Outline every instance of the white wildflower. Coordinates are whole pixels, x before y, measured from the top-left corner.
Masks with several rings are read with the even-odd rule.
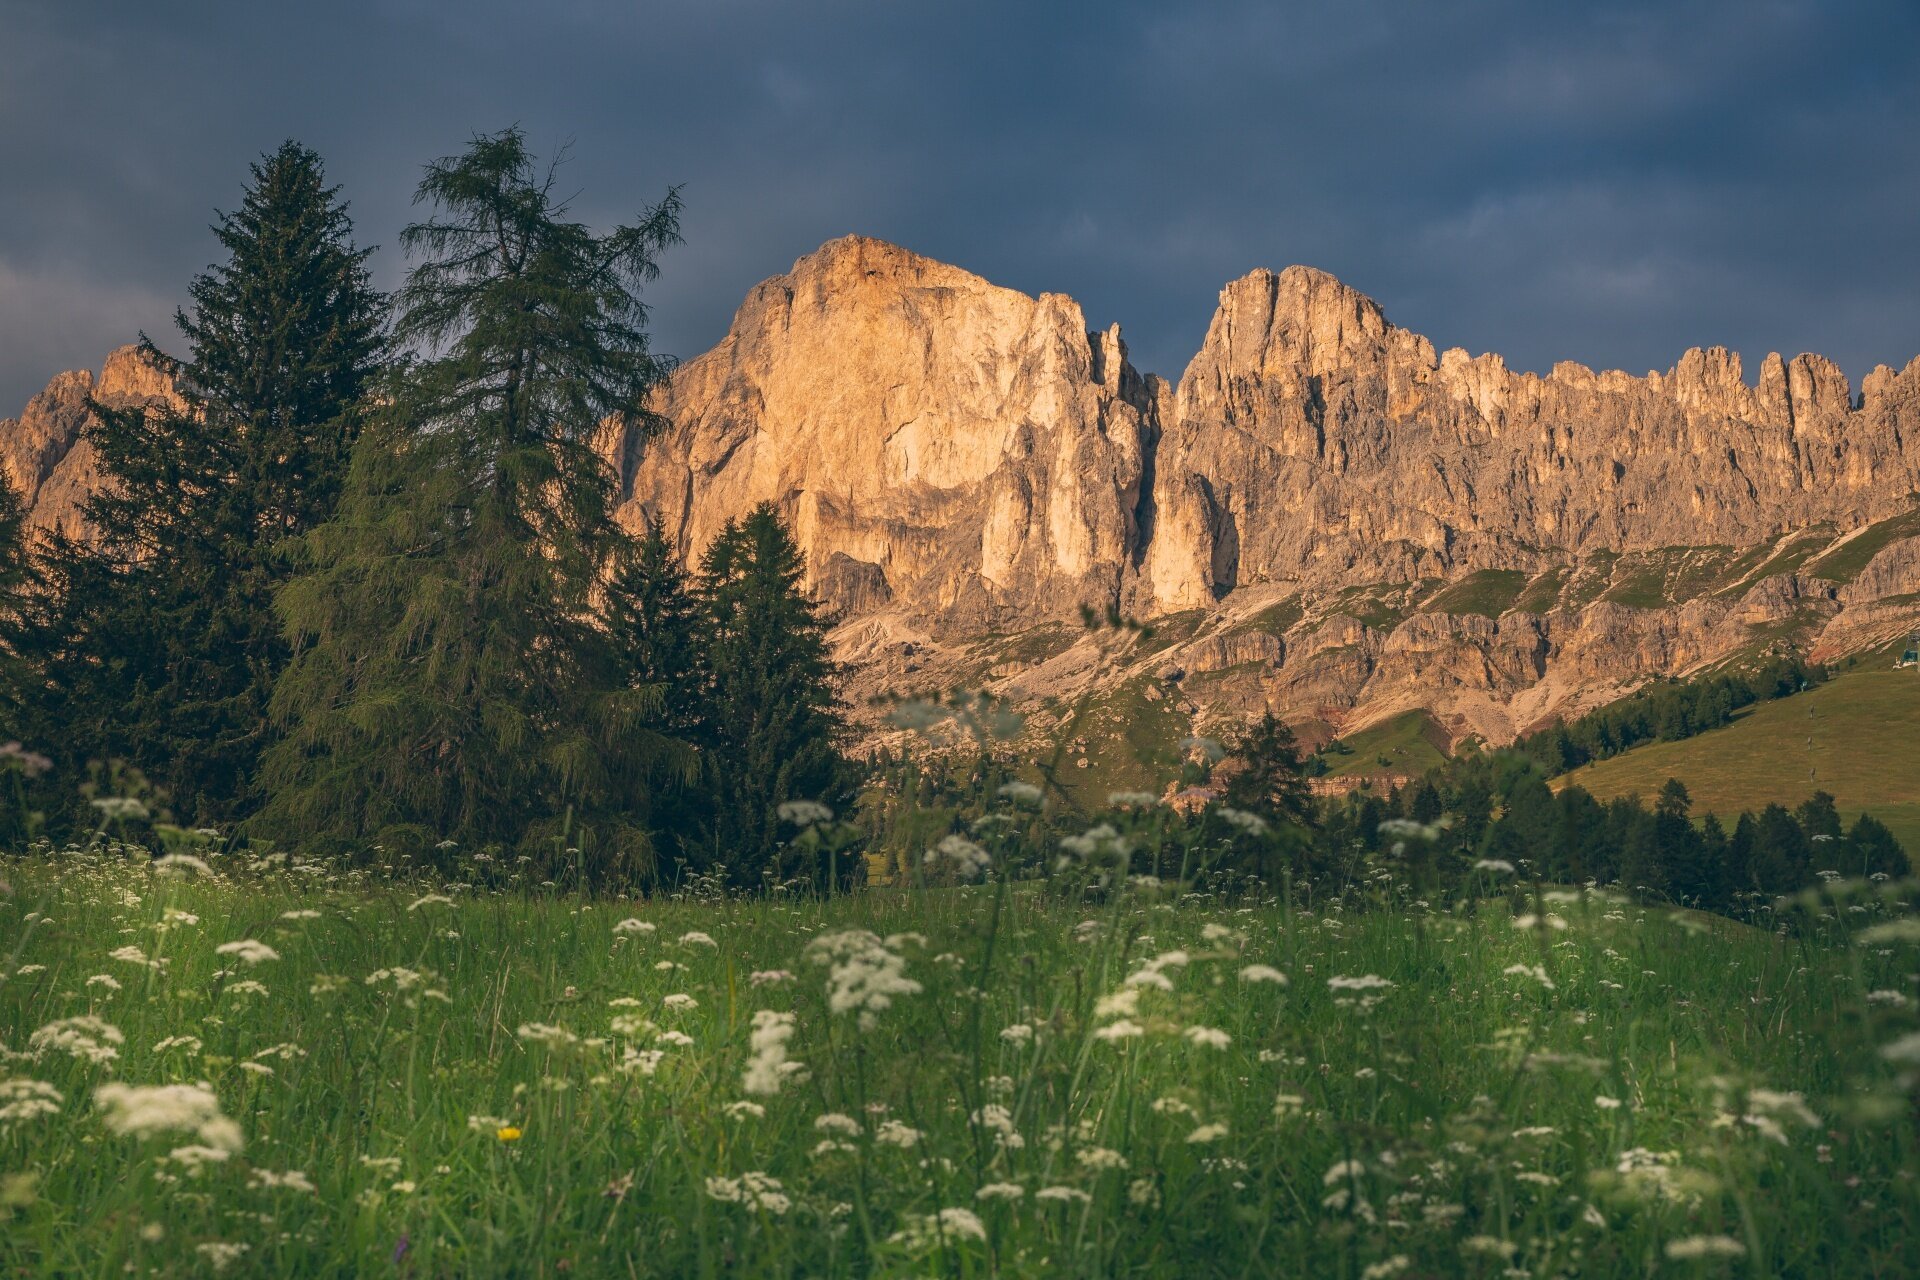
[[[856,1120],[842,1113],[829,1112],[815,1118],[814,1127],[820,1132],[852,1137],[862,1136],[865,1132],[863,1126]]]
[[[0,1081],[0,1128],[58,1113],[65,1097],[51,1084],[28,1078],[17,1077]]]
[[[250,1250],[251,1246],[243,1242],[223,1242],[216,1241],[201,1243],[195,1246],[195,1251],[204,1258],[216,1273],[221,1272]]]
[[[875,1131],[874,1138],[879,1144],[903,1148],[910,1148],[920,1144],[925,1137],[921,1131],[896,1120],[889,1119],[882,1122]]]
[[[779,804],[777,811],[780,820],[794,826],[807,827],[833,821],[833,811],[826,805],[810,800],[795,800]]]
[[[904,1228],[890,1237],[890,1242],[903,1245],[912,1251],[923,1251],[935,1247],[943,1241],[987,1240],[985,1224],[973,1211],[962,1208],[944,1208],[934,1214],[917,1216]]]
[[[827,983],[828,1005],[833,1016],[854,1012],[862,1030],[871,1030],[877,1023],[877,1014],[891,1007],[894,997],[916,994],[923,989],[920,983],[905,976],[905,959],[869,930],[854,929],[815,937],[807,946],[806,955],[813,964],[828,967]]]
[[[1257,836],[1265,835],[1269,829],[1267,821],[1256,814],[1222,805],[1215,805],[1213,811],[1248,835]]]
[[[252,939],[243,939],[219,945],[215,950],[216,954],[234,957],[244,964],[251,965],[280,959],[279,953],[270,946]]]
[[[998,795],[1016,805],[1036,805],[1041,801],[1043,793],[1041,788],[1033,784],[1020,781],[1014,781],[1002,785],[998,790]]]
[[[1704,1235],[1679,1238],[1666,1244],[1664,1251],[1669,1258],[1677,1260],[1693,1260],[1711,1258],[1737,1258],[1745,1256],[1746,1248],[1741,1242],[1725,1235]]]
[[[203,1083],[143,1086],[112,1083],[100,1086],[94,1093],[95,1104],[102,1111],[104,1124],[117,1135],[143,1138],[170,1131],[192,1132],[206,1147],[228,1154],[237,1153],[244,1143],[238,1124],[222,1114],[219,1101],[209,1084]]]
[[[970,1114],[970,1122],[994,1134],[997,1145],[1008,1150],[1019,1150],[1026,1145],[1024,1137],[1018,1132],[1011,1113],[1005,1106],[995,1103],[989,1103]]]
[[[1547,990],[1556,990],[1555,984],[1541,965],[1528,965],[1516,963],[1505,968],[1502,973],[1507,976],[1531,977]]]
[[[960,835],[950,833],[925,855],[924,862],[929,871],[944,865],[951,866],[959,878],[969,880],[981,878],[991,869],[991,857],[982,847]]]
[[[1273,967],[1262,964],[1254,964],[1243,967],[1238,974],[1242,982],[1250,984],[1264,983],[1284,986],[1289,983],[1286,975]]]
[[[711,1199],[728,1203],[735,1203],[776,1216],[783,1216],[791,1207],[791,1199],[784,1191],[781,1181],[762,1172],[747,1172],[738,1178],[710,1177],[705,1178],[705,1190]]]
[[[795,1032],[794,1014],[760,1009],[753,1016],[750,1042],[751,1056],[743,1076],[742,1087],[745,1092],[764,1096],[777,1094],[787,1073],[784,1069],[788,1064],[787,1044]]]
[[[31,1033],[28,1040],[29,1049],[37,1059],[51,1052],[60,1052],[76,1059],[84,1059],[95,1064],[110,1062],[119,1056],[117,1047],[125,1042],[124,1034],[115,1026],[91,1015],[80,1015],[48,1023]]]
[[[256,1189],[288,1189],[317,1195],[317,1188],[305,1174],[297,1169],[278,1172],[256,1168],[250,1172],[249,1185]]]

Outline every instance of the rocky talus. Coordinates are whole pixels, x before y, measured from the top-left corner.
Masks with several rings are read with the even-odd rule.
[[[1872,371],[1855,394],[1842,370],[1818,355],[1766,356],[1750,385],[1738,355],[1719,348],[1688,350],[1670,370],[1638,376],[1563,363],[1537,376],[1394,327],[1370,298],[1309,267],[1254,272],[1226,286],[1202,346],[1176,385],[1133,368],[1117,328],[1091,332],[1077,303],[1057,293],[1033,298],[880,241],[851,237],[831,242],[751,291],[721,344],[684,365],[653,406],[668,424],[653,438],[622,428],[608,439],[632,525],[656,518],[692,560],[728,519],[773,500],[792,521],[860,694],[985,686],[1039,711],[1094,684],[1096,700],[1173,737],[1271,707],[1319,738],[1424,709],[1437,735],[1497,740],[1613,697],[1652,676],[1687,674],[1787,644],[1830,656],[1888,644],[1920,621],[1920,362]],[[157,395],[156,376],[123,350],[98,378],[64,373],[0,432],[0,469],[29,496],[37,523],[70,528],[92,476],[78,433],[88,397]],[[1156,633],[1101,661],[1075,621],[1085,604],[1153,621]]]

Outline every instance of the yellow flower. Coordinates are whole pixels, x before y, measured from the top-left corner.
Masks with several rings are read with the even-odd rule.
[[[522,1129],[512,1126],[504,1126],[497,1129],[496,1136],[500,1142],[511,1142],[519,1140],[522,1136]]]

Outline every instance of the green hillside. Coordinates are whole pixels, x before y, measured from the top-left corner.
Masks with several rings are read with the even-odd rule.
[[[1366,775],[1385,771],[1418,777],[1447,759],[1447,741],[1445,733],[1425,710],[1414,709],[1340,739],[1347,752],[1327,755],[1328,773],[1333,776],[1353,774]]]
[[[1713,812],[1726,817],[1776,801],[1793,807],[1819,789],[1834,794],[1843,813],[1870,812],[1888,825],[1909,849],[1920,853],[1920,669],[1893,670],[1877,655],[1868,666],[1846,672],[1815,690],[1748,708],[1731,725],[1684,740],[1646,745],[1568,774],[1557,784],[1577,783],[1603,799],[1634,792],[1650,800],[1669,776],[1681,779],[1692,793],[1697,812]]]

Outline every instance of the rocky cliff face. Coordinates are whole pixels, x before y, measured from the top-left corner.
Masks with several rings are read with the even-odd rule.
[[[1143,540],[1139,522],[1142,488],[1157,431],[1158,383],[1134,372],[1116,331],[1090,335],[1078,304],[1061,295],[1026,296],[878,241],[854,238],[834,242],[750,293],[722,344],[684,366],[656,407],[674,425],[656,440],[620,442],[633,511],[660,520],[686,554],[696,556],[726,520],[767,499],[780,504],[796,531],[819,591],[850,615],[893,609],[947,631],[1008,629],[1086,601],[1105,604],[1119,597]]]
[[[55,530],[71,535],[83,533],[82,509],[86,497],[99,483],[91,445],[81,434],[92,418],[92,401],[118,409],[172,398],[172,387],[167,377],[131,345],[110,353],[98,378],[86,370],[58,374],[43,392],[31,399],[19,418],[0,419],[0,477],[20,494],[29,512],[29,528]]]
[[[812,585],[843,617],[837,636],[861,692],[985,686],[1037,707],[1088,684],[1181,732],[1272,707],[1322,737],[1422,707],[1445,736],[1504,739],[1550,717],[1607,700],[1652,675],[1688,673],[1786,643],[1834,654],[1885,644],[1920,616],[1920,362],[1870,373],[1856,398],[1839,368],[1819,356],[1766,357],[1751,387],[1735,353],[1689,350],[1669,371],[1639,377],[1563,363],[1542,378],[1393,327],[1374,302],[1318,270],[1257,271],[1226,286],[1203,345],[1176,387],[1132,368],[1117,329],[1091,333],[1071,298],[1024,295],[877,240],[834,240],[754,289],[719,346],[685,365],[653,406],[671,425],[651,440],[632,432],[610,440],[631,525],[655,518],[693,561],[725,521],[766,500],[782,507],[807,554]],[[165,389],[125,350],[100,375],[62,374],[20,419],[0,423],[0,468],[29,495],[38,523],[68,525],[92,477],[77,437],[87,394],[139,398]],[[1069,624],[1085,603],[1159,621],[1156,639],[1132,641],[1117,663],[1096,664]]]

